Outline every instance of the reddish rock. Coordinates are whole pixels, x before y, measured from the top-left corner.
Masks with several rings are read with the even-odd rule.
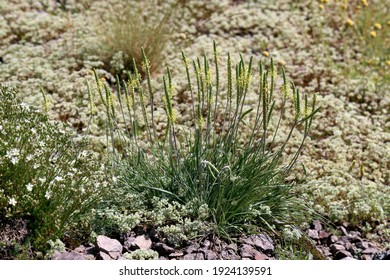
[[[317,231],[318,231],[322,230],[322,226],[320,221],[319,220],[315,220],[312,224],[312,229],[313,229]]]
[[[135,244],[141,249],[146,250],[150,249],[152,245],[152,241],[151,240],[148,236],[142,235],[135,237]]]
[[[86,258],[81,254],[74,252],[55,252],[52,258],[52,260],[86,260]]]
[[[314,240],[318,240],[319,238],[318,231],[314,229],[309,229],[307,234],[308,236],[309,237]]]
[[[346,249],[343,245],[337,244],[333,244],[330,246],[330,250],[334,256],[338,251],[346,250]]]
[[[96,240],[96,243],[98,250],[104,253],[109,255],[112,259],[117,259],[121,255],[123,248],[121,244],[118,240],[109,238],[105,236],[98,236]]]
[[[351,253],[345,250],[339,250],[341,251],[337,251],[334,255],[334,259],[336,260],[340,260],[345,258],[348,257],[352,258],[353,257]]]

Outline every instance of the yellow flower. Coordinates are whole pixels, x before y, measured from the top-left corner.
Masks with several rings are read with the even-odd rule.
[[[378,35],[377,34],[375,31],[371,31],[370,34],[371,37],[374,38]]]
[[[346,21],[346,24],[349,26],[353,26],[354,25],[354,21],[352,19],[348,18]]]
[[[366,7],[368,6],[368,4],[367,0],[361,0],[362,5]]]
[[[382,29],[382,25],[379,23],[375,23],[374,26],[374,28],[378,30]]]
[[[387,60],[386,63],[389,67],[390,65],[390,60]]]
[[[324,5],[320,4],[319,7],[322,11],[324,9]]]
[[[268,51],[264,51],[262,52],[263,56],[268,57],[270,56],[270,53]]]
[[[279,65],[284,66],[285,66],[286,62],[284,61],[286,60],[280,59],[278,62]]]
[[[388,21],[387,24],[388,25],[390,26],[390,21]]]

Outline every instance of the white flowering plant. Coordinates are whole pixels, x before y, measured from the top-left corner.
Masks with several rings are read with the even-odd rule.
[[[121,109],[119,113],[115,110],[113,94],[107,83],[103,83],[95,73],[98,92],[106,109],[110,137],[115,148],[115,132],[121,132],[116,120],[122,115],[124,120],[130,120],[127,131],[120,134],[128,144],[120,158],[113,149],[114,160],[113,169],[117,178],[117,188],[132,193],[142,193],[147,200],[157,197],[164,198],[186,205],[191,205],[194,219],[202,205],[208,205],[207,221],[214,223],[217,234],[227,237],[240,232],[247,232],[261,227],[272,232],[278,225],[293,222],[306,214],[307,210],[302,208],[302,203],[298,202],[292,191],[293,185],[285,180],[292,167],[296,162],[308,134],[314,116],[318,110],[315,104],[315,95],[310,102],[308,95],[301,95],[293,83],[288,82],[283,69],[278,80],[278,70],[271,59],[268,69],[260,61],[255,70],[251,58],[247,64],[242,57],[235,66],[229,54],[226,75],[227,84],[222,86],[222,80],[217,48],[214,42],[214,74],[209,60],[206,56],[190,61],[182,54],[187,78],[186,99],[190,100],[192,125],[187,131],[177,129],[178,113],[173,105],[175,92],[172,76],[169,69],[163,79],[164,91],[161,96],[167,118],[163,135],[156,130],[157,124],[154,116],[156,99],[151,84],[149,61],[143,52],[143,67],[146,74],[145,90],[136,67],[134,73],[129,73],[129,81],[117,84],[117,97]],[[298,147],[287,162],[283,158],[285,148],[295,130],[300,130],[302,138]],[[277,136],[281,122],[289,122],[291,126],[286,139],[280,141]],[[280,111],[277,118],[272,117],[276,106],[275,96],[278,88],[282,102],[278,104]],[[249,106],[246,98],[249,91],[255,91],[257,96],[255,103]],[[286,110],[292,111],[292,118],[287,118]],[[255,74],[257,78],[257,85],[251,80]]]
[[[91,154],[85,150],[86,145],[85,141],[72,142],[72,135],[60,124],[49,121],[48,117],[37,108],[21,102],[16,98],[17,90],[6,86],[0,85],[1,102],[0,107],[0,222],[21,218],[28,222],[29,238],[35,249],[43,249],[48,240],[59,238],[84,214],[95,206],[103,187],[104,171]]]

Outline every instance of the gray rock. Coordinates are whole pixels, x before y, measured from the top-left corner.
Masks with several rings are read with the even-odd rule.
[[[75,252],[83,255],[84,254],[86,253],[86,247],[84,245],[80,245],[80,246],[74,249]]]
[[[123,248],[121,244],[118,240],[109,238],[110,237],[102,236],[101,235],[97,237],[96,242],[97,248],[102,252],[109,255],[112,259],[117,259],[121,255]]]
[[[334,259],[336,260],[340,260],[343,259],[347,257],[353,258],[352,254],[349,252],[345,250],[339,250],[341,251],[337,251],[334,255]]]
[[[348,236],[348,232],[344,226],[340,226],[340,230],[342,231],[343,235]]]
[[[322,226],[320,221],[319,220],[315,220],[312,225],[313,226],[312,228],[317,231],[318,231],[322,230]]]
[[[242,258],[252,258],[254,256],[254,252],[255,250],[251,245],[245,244],[243,244],[240,246],[239,253]]]
[[[113,258],[111,258],[111,256],[102,251],[101,250],[98,254],[99,258],[102,260],[113,260]]]
[[[314,240],[318,240],[319,238],[318,231],[314,229],[309,229],[307,234],[308,236],[309,237]]]
[[[326,242],[328,238],[331,234],[328,232],[321,230],[318,232],[318,235],[319,239],[324,241]]]
[[[272,239],[267,235],[265,234],[258,234],[260,235],[253,236],[252,240],[254,241],[254,246],[255,244],[256,249],[260,250],[265,253],[268,254],[272,254],[274,251],[274,247]]]
[[[209,260],[216,260],[218,259],[218,255],[213,251],[209,250],[205,252],[206,259]]]
[[[270,258],[266,255],[260,252],[256,251],[254,253],[254,259],[257,260],[269,260]]]
[[[144,235],[140,235],[135,238],[135,243],[139,248],[140,249],[147,250],[151,248],[152,244],[152,243],[151,239],[147,236]]]
[[[372,260],[372,256],[371,255],[367,255],[365,254],[360,257],[362,261],[363,260]]]
[[[341,259],[339,260],[356,260],[352,257],[345,257]]]
[[[202,247],[209,248],[211,246],[211,242],[208,240],[204,240],[201,245]]]
[[[86,260],[86,259],[82,254],[75,252],[55,252],[53,256],[52,255],[52,260]]]
[[[333,255],[334,255],[339,251],[346,250],[346,249],[343,245],[337,244],[333,244],[330,246],[330,250]]]
[[[233,243],[228,245],[227,244],[226,249],[231,250],[233,250],[235,253],[238,249],[237,244]]]
[[[335,235],[330,235],[328,239],[328,245],[330,245],[338,241],[338,237]]]
[[[184,256],[184,253],[181,251],[176,251],[178,252],[174,252],[170,254],[169,255],[170,258],[175,258]]]
[[[184,254],[184,258],[182,259],[187,260],[203,260],[205,259],[203,253],[199,252],[201,253],[193,253],[185,255]]]
[[[134,251],[138,249],[140,249],[136,243],[135,240],[136,240],[135,237],[131,236],[129,237],[128,237],[124,243],[124,247],[129,251]]]
[[[368,248],[362,251],[363,254],[374,254],[378,252],[378,249],[373,247],[369,247],[371,248]]]

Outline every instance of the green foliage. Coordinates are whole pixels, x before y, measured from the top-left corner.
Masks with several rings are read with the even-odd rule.
[[[30,233],[29,238],[35,249],[40,249],[44,248],[48,240],[61,237],[69,227],[78,221],[80,217],[94,207],[103,189],[102,181],[105,175],[98,162],[93,160],[93,155],[85,150],[86,144],[83,140],[76,143],[72,140],[72,136],[57,124],[50,122],[45,114],[33,107],[19,101],[16,97],[17,90],[0,85],[1,98],[0,111],[0,215],[2,220],[12,220],[20,218],[27,220]]]
[[[142,57],[141,48],[143,47],[147,56],[154,62],[150,65],[151,72],[159,68],[163,59],[164,49],[171,32],[171,26],[170,21],[176,5],[172,5],[165,10],[163,14],[154,6],[158,5],[157,1],[143,1],[142,5],[128,1],[117,1],[108,6],[108,11],[100,16],[99,20],[94,20],[93,24],[98,38],[99,43],[96,50],[108,71],[115,75],[122,74],[122,71],[132,69],[133,66],[132,61],[134,58],[138,65],[143,61]]]
[[[165,134],[160,136],[156,130],[156,125],[153,114],[153,104],[149,115],[145,103],[154,104],[154,95],[150,86],[144,91],[140,83],[140,77],[137,71],[129,74],[129,81],[117,85],[117,96],[121,110],[119,114],[114,109],[113,94],[108,86],[96,76],[97,87],[106,109],[110,138],[114,139],[114,132],[119,131],[116,120],[121,114],[124,119],[130,119],[129,130],[121,134],[128,144],[125,151],[126,157],[112,162],[118,180],[116,188],[131,193],[142,193],[147,200],[158,197],[192,207],[194,216],[201,205],[207,205],[208,211],[207,220],[215,224],[217,233],[227,237],[239,232],[246,232],[259,226],[272,230],[278,225],[292,222],[300,217],[304,212],[291,191],[293,184],[286,184],[284,180],[297,159],[307,136],[314,115],[317,111],[314,97],[310,106],[307,96],[302,97],[293,84],[288,82],[283,69],[281,81],[277,80],[277,70],[272,61],[267,70],[260,61],[256,70],[252,69],[252,58],[247,64],[241,56],[239,62],[236,66],[228,55],[226,76],[227,82],[222,89],[221,80],[221,73],[216,45],[214,43],[214,82],[210,62],[206,56],[191,62],[182,54],[188,81],[187,92],[191,101],[193,125],[188,131],[178,131],[175,126],[179,118],[173,104],[174,89],[172,76],[169,69],[163,78],[164,92],[162,99],[167,119]],[[281,166],[285,148],[295,129],[302,130],[303,135],[301,144],[288,162]],[[276,128],[268,129],[273,117],[275,105],[275,92],[280,83],[282,89],[280,114],[276,120]],[[288,122],[292,125],[287,137],[282,144],[277,145],[275,139],[282,120]],[[257,92],[257,105],[248,108],[246,101],[247,93],[253,89]],[[144,132],[146,140],[142,138],[137,111],[136,102],[140,107]],[[284,112],[289,109],[293,110],[294,118],[286,118]],[[147,73],[149,66],[148,61],[144,55],[144,66]],[[258,75],[257,85],[251,82],[254,74]],[[150,85],[150,74],[146,83]],[[292,104],[287,101],[292,96]],[[193,65],[193,73],[189,70]],[[116,147],[113,139],[112,147]]]
[[[139,249],[129,253],[125,253],[124,256],[126,259],[133,260],[154,260],[158,259],[158,253],[155,251],[148,249],[149,250]]]

